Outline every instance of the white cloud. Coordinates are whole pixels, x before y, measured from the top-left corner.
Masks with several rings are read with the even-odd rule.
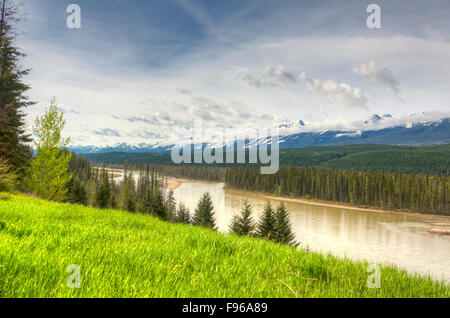
[[[271,66],[266,66],[263,70],[256,69],[252,69],[243,71],[238,74],[238,77],[246,83],[251,86],[258,87],[281,86],[292,83],[296,82],[295,76],[294,76],[287,70],[285,66],[280,65],[274,68]]]
[[[392,71],[386,68],[381,69],[377,64],[377,62],[373,60],[365,63],[361,63],[360,67],[355,67],[353,70],[354,72],[367,78],[374,84],[379,85],[384,87],[397,96],[400,90],[400,84],[393,74]]]
[[[78,110],[70,106],[62,104],[58,104],[57,108],[59,109],[57,110],[64,112],[62,113],[67,114],[71,113],[79,115],[80,114]]]
[[[328,102],[338,105],[345,108],[358,108],[367,109],[367,98],[361,93],[361,89],[353,87],[348,84],[342,83],[338,83],[332,80],[328,80],[324,81],[310,77],[306,73],[302,72],[299,77],[304,81],[306,85],[308,90],[313,93],[322,98]]]

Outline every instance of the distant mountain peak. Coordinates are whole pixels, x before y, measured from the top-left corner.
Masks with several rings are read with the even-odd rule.
[[[296,120],[298,121],[294,121],[283,123],[276,125],[276,128],[295,128],[302,127],[306,126],[305,122],[302,120]]]
[[[366,143],[383,144],[441,144],[450,143],[450,120],[449,116],[431,120],[429,114],[422,114],[412,115],[405,122],[404,118],[395,119],[389,114],[374,114],[370,119],[363,122],[359,121],[355,127],[344,129],[332,129],[309,130],[313,124],[304,122],[300,120],[279,124],[275,126],[285,131],[280,133],[280,147],[287,148],[292,148],[308,146]],[[140,143],[135,145],[121,142],[113,145],[103,146],[69,146],[69,150],[79,154],[88,153],[107,153],[111,152],[138,153],[152,153],[170,151],[174,145],[157,143],[152,144]],[[267,138],[251,140],[249,146],[272,142]],[[207,147],[212,148],[224,146],[222,144],[206,143]]]
[[[383,114],[381,115],[377,114],[373,114],[370,118],[370,119],[364,121],[364,124],[376,123],[383,120],[393,118],[392,115],[388,114]]]

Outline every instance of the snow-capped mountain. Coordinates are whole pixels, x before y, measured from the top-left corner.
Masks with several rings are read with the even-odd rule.
[[[157,152],[163,152],[167,150],[170,150],[173,145],[169,145],[151,144],[141,143],[136,145],[132,145],[127,143],[117,143],[117,144],[106,146],[69,146],[69,150],[70,150],[76,153],[99,153],[120,152],[131,153],[131,152],[135,153],[150,152],[156,153]]]
[[[308,131],[309,124],[305,124],[302,120],[279,124],[275,127],[280,128],[280,148],[293,148],[309,146],[330,145],[361,144],[393,144],[412,145],[435,144],[445,144],[450,143],[450,118],[446,117],[438,120],[430,121],[425,120],[431,116],[425,113],[408,115],[407,120],[393,118],[390,114],[373,115],[370,119],[352,124],[351,129],[334,129],[315,131]],[[135,145],[124,143],[119,143],[114,145],[101,147],[91,146],[73,146],[68,149],[77,153],[108,153],[113,152],[136,153],[155,153],[169,151],[174,145],[150,144],[143,143]],[[258,147],[260,145],[271,142],[270,137],[261,139],[249,140],[246,148]],[[225,146],[225,144],[205,143],[201,147],[216,148]]]
[[[372,115],[370,119],[364,121],[364,124],[374,123],[378,123],[383,120],[393,118],[392,115],[388,114],[384,114],[380,116],[381,115],[375,114],[373,115]]]
[[[282,129],[286,128],[290,129],[291,128],[300,128],[306,126],[305,122],[302,120],[297,120],[299,121],[295,121],[284,123],[276,124],[275,127],[278,128]]]

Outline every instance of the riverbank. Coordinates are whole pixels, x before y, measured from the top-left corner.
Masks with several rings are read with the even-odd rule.
[[[196,180],[177,178],[171,177],[167,177],[164,179],[164,183],[163,185],[166,189],[170,190],[174,190],[179,187],[182,183],[195,181]]]
[[[370,207],[366,206],[350,205],[347,203],[333,202],[316,200],[299,198],[295,198],[279,196],[276,196],[259,193],[261,197],[266,198],[270,200],[277,200],[312,205],[329,207],[334,208],[341,208],[349,210],[364,211],[382,213],[406,213],[410,215],[433,215],[441,217],[450,219],[450,216],[443,215],[441,214],[421,213],[415,211],[399,210],[388,210]]]
[[[277,244],[266,240],[225,234],[200,227],[169,223],[147,215],[116,210],[103,210],[75,205],[51,202],[22,195],[5,194],[5,199],[0,201],[0,273],[0,297],[236,297],[450,297],[450,289],[446,283],[434,281],[431,277],[410,274],[394,266],[379,266],[381,281],[380,288],[369,288],[367,281],[372,272],[367,272],[369,262],[352,260]],[[81,274],[81,288],[67,288],[68,268],[70,264],[78,264]],[[71,230],[67,231],[69,221]]]

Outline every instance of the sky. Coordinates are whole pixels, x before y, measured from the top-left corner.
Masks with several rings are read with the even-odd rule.
[[[111,145],[122,142],[133,144],[169,143],[176,128],[192,129],[195,121],[201,119],[206,127],[230,128],[267,127],[291,121],[303,120],[308,130],[339,129],[354,129],[360,123],[374,114],[390,114],[399,122],[407,120],[409,114],[420,113],[429,120],[450,115],[450,0],[436,0],[431,3],[420,0],[321,1],[255,0],[18,0],[23,18],[19,25],[21,33],[18,44],[27,57],[21,63],[32,70],[25,80],[32,87],[28,94],[36,104],[27,110],[27,129],[31,128],[35,116],[42,115],[54,95],[67,121],[65,133],[70,136],[72,145]],[[81,7],[81,29],[67,28],[67,5],[74,3]],[[367,28],[367,6],[375,2],[381,9],[381,28]]]

